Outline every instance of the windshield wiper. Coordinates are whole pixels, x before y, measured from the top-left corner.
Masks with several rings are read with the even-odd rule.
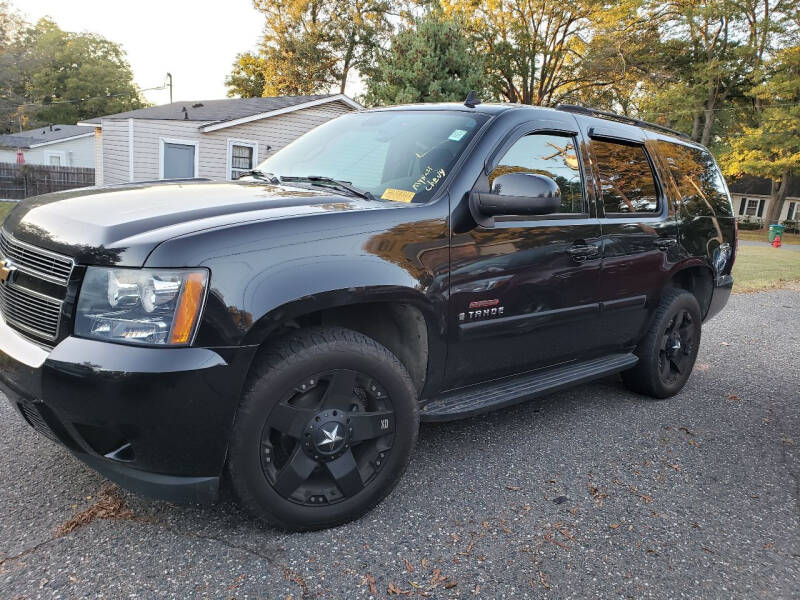
[[[311,183],[329,187],[333,187],[368,200],[376,200],[375,196],[371,193],[353,186],[348,182],[334,179],[329,177],[313,175],[303,177],[293,176],[280,177],[280,181],[307,181]]]
[[[251,177],[264,180],[274,184],[280,183],[280,178],[272,173],[266,173],[257,169],[253,169],[245,172],[240,175],[239,179],[246,177]]]

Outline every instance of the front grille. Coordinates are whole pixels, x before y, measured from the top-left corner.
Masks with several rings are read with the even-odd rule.
[[[57,437],[36,408],[25,402],[19,402],[18,406],[24,418],[34,430],[54,442],[60,443]]]
[[[35,293],[13,284],[1,284],[0,289],[0,312],[8,323],[30,333],[44,337],[50,340],[55,340],[58,334],[62,303],[61,301],[44,295]]]
[[[48,294],[54,294],[63,298],[66,294],[66,289],[74,264],[70,258],[18,241],[3,230],[0,234],[0,259],[7,259],[17,270],[20,276],[0,283],[0,315],[7,324],[24,333],[52,342],[58,339],[63,300]]]
[[[69,258],[19,241],[4,231],[0,231],[0,255],[12,260],[17,268],[21,271],[51,282],[66,285],[68,281],[74,265],[73,260]]]

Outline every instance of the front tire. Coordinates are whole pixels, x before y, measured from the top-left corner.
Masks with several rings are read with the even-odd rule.
[[[670,397],[676,394],[683,388],[693,369],[700,343],[702,318],[699,305],[694,295],[685,290],[676,288],[666,291],[661,300],[654,316],[650,329],[635,351],[640,360],[635,367],[622,373],[622,379],[626,386],[633,391],[660,399]]]
[[[419,424],[415,388],[404,366],[388,349],[356,331],[328,327],[303,330],[284,339],[257,360],[236,418],[229,452],[228,473],[236,496],[250,512],[274,526],[294,531],[319,529],[338,525],[363,516],[391,492],[407,467],[416,440]]]

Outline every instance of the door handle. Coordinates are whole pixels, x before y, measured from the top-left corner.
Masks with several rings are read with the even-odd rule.
[[[567,254],[576,261],[580,262],[596,256],[599,254],[599,250],[596,246],[590,245],[574,245],[566,249]]]
[[[677,245],[677,239],[673,238],[661,238],[654,243],[659,250],[666,251],[673,247]]]

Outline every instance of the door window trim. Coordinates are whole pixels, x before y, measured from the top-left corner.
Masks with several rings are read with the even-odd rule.
[[[590,140],[602,141],[641,148],[649,165],[656,190],[657,200],[657,210],[652,212],[630,213],[606,213],[603,194],[599,167],[596,156],[593,152],[591,143],[588,144],[588,151],[592,167],[592,173],[598,188],[598,216],[601,222],[653,222],[662,221],[668,214],[668,199],[662,181],[658,175],[659,171],[653,157],[647,148],[646,139],[636,140],[631,137],[602,135],[597,134],[594,128],[590,128]]]
[[[199,154],[200,144],[199,140],[192,140],[172,138],[163,137],[159,137],[159,179],[165,179],[164,172],[165,144],[189,145],[194,146],[194,171],[193,178],[199,178]]]
[[[573,221],[588,221],[593,220],[590,214],[585,166],[581,150],[581,134],[577,127],[573,128],[564,126],[524,123],[512,129],[490,153],[484,164],[483,175],[487,176],[491,173],[508,150],[518,141],[524,137],[536,134],[570,137],[573,141],[579,165],[579,173],[581,180],[581,192],[583,199],[583,213],[554,213],[546,215],[498,215],[494,217],[494,228],[522,227],[544,222]],[[473,191],[478,182],[473,185]]]

